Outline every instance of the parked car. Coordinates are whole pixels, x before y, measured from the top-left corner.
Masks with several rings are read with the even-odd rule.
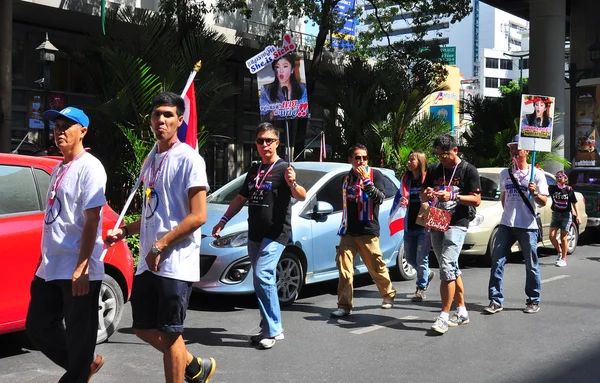
[[[26,316],[30,298],[29,288],[38,264],[47,192],[52,170],[59,160],[52,158],[7,154],[0,154],[0,262],[3,266],[0,270],[0,289],[2,296],[0,300],[0,334],[24,330]],[[125,302],[129,299],[133,277],[133,261],[126,243],[122,241],[109,249],[105,258],[105,277],[102,284],[98,306],[100,320],[99,324],[97,342],[103,342],[116,330],[121,318]],[[103,233],[112,228],[119,216],[106,204],[103,209],[102,226]]]
[[[350,164],[311,162],[294,163],[298,181],[307,191],[306,201],[295,201],[292,207],[292,225],[293,237],[286,247],[277,265],[277,282],[279,299],[282,304],[291,304],[299,295],[304,285],[339,278],[335,260],[336,247],[339,241],[337,233],[341,221],[342,209],[342,194],[341,187],[343,178],[350,169]],[[251,267],[247,251],[247,207],[243,208],[237,215],[230,220],[221,233],[221,238],[217,239],[206,235],[223,215],[232,199],[237,195],[245,177],[244,174],[225,185],[208,197],[208,214],[201,245],[201,257],[200,266],[201,280],[193,285],[195,289],[218,294],[249,294],[254,292]],[[406,280],[415,278],[416,271],[405,262],[400,235],[390,237],[387,225],[387,220],[394,196],[400,184],[390,169],[380,169],[384,176],[386,198],[380,209],[379,220],[381,227],[381,248],[383,257],[394,277]],[[360,258],[355,258],[355,274],[367,273],[367,269]]]
[[[585,207],[588,215],[587,222],[587,226],[596,228],[600,227],[600,168],[596,167],[585,168],[585,167],[573,168],[569,173],[569,183],[575,191],[579,192],[585,197]]]
[[[505,168],[478,168],[480,176],[482,201],[477,210],[476,218],[470,223],[461,254],[484,257],[484,263],[491,264],[491,253],[503,210],[500,199],[500,172]],[[576,192],[578,210],[581,215],[581,225],[577,225],[573,222],[570,228],[568,236],[568,253],[572,254],[575,250],[580,234],[584,232],[587,226],[586,201],[582,194]],[[538,246],[549,248],[554,248],[548,237],[552,212],[551,207],[551,200],[549,199],[547,204],[542,208],[538,209],[542,219],[544,230],[544,237]],[[556,181],[553,175],[549,173],[545,173],[548,185],[556,185]],[[517,244],[512,247],[513,252],[520,251]]]

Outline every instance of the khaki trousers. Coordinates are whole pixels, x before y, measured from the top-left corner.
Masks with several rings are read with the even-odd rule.
[[[350,310],[353,308],[353,286],[354,264],[354,257],[358,253],[362,259],[377,287],[382,297],[393,299],[396,294],[391,282],[388,269],[382,258],[379,242],[379,237],[374,235],[357,236],[345,235],[341,237],[336,254],[336,264],[339,272],[338,295],[338,308]]]

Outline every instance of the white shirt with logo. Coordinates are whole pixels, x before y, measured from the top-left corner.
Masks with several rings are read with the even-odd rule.
[[[154,243],[181,223],[190,213],[188,193],[189,189],[195,187],[204,187],[208,192],[209,188],[207,179],[205,162],[199,154],[187,144],[179,143],[166,152],[156,154],[149,165],[144,175],[144,203],[142,211],[140,234],[140,258],[136,273],[138,275],[149,269],[144,259]],[[161,276],[186,281],[195,282],[200,280],[200,271],[199,267],[200,255],[201,230],[199,227],[194,233],[164,250],[160,255],[159,271],[153,273]],[[147,192],[152,178],[155,179],[152,193]]]
[[[69,164],[60,163],[53,169],[48,192],[45,198],[50,199],[53,186],[58,178],[64,174],[56,193],[53,203],[47,203],[41,245],[42,261],[36,273],[37,276],[48,281],[63,279],[71,280],[78,261],[85,218],[85,210],[104,206],[106,204],[105,191],[107,177],[104,167],[98,159],[89,153],[85,153],[73,161],[68,169]],[[96,233],[95,242],[89,262],[89,280],[102,280],[104,276],[104,264],[99,260],[103,250],[102,229],[102,217],[100,219]]]
[[[535,218],[514,186],[509,174],[508,169],[503,169],[500,174],[501,192],[505,192],[504,209],[500,224],[510,227],[514,227],[528,229],[537,229],[538,227]],[[532,166],[528,164],[528,168],[524,170],[513,170],[513,174],[521,189],[527,198],[529,194],[528,187],[530,180]],[[537,186],[537,191],[539,194],[548,195],[548,186],[544,172],[540,169],[534,169],[534,181]],[[527,200],[533,207],[534,211],[536,211],[537,206],[533,198]]]

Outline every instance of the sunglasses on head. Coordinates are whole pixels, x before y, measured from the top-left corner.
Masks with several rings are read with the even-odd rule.
[[[354,155],[354,160],[359,161],[361,160],[366,161],[368,160],[368,156],[364,156],[356,155],[355,157]]]
[[[262,145],[265,143],[268,145],[270,145],[274,142],[278,140],[279,139],[273,138],[257,138],[256,141],[257,144]]]

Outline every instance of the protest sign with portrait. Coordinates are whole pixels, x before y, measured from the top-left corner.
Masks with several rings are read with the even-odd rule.
[[[536,95],[526,95],[522,95],[521,114],[521,118],[519,140],[519,148],[524,150],[550,152],[552,147],[553,126],[553,122],[555,99],[552,97]]]

